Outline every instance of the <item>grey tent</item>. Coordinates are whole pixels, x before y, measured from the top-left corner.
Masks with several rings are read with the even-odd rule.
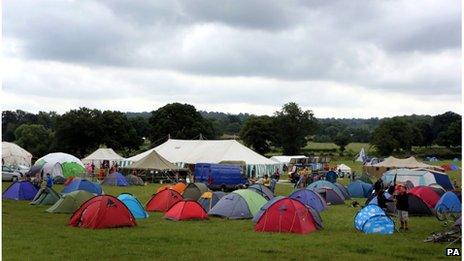
[[[258,193],[264,197],[268,200],[274,198],[274,195],[270,189],[262,184],[254,184],[248,187],[248,189],[250,189]]]
[[[144,184],[143,180],[141,178],[131,174],[126,176],[126,179],[129,185],[141,185],[143,186]]]
[[[351,198],[347,189],[345,186],[339,183],[334,183],[340,190],[345,198],[345,199],[349,199]]]
[[[52,205],[56,203],[60,198],[60,194],[53,190],[52,188],[47,187],[39,190],[34,198],[30,204],[33,205]]]
[[[184,199],[191,199],[197,201],[203,194],[209,190],[205,183],[189,183],[185,189],[182,195]]]
[[[344,204],[344,201],[337,192],[336,193],[333,189],[325,187],[321,187],[323,188],[316,188],[315,191],[319,193],[321,196],[321,197],[325,199],[326,203],[334,205],[343,204]]]
[[[221,198],[227,194],[221,191],[216,191],[214,192],[205,192],[198,201],[202,206],[205,210],[207,212],[212,209]]]

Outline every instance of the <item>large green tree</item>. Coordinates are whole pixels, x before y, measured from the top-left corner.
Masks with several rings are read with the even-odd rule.
[[[275,113],[274,122],[274,128],[276,132],[275,138],[276,145],[282,147],[284,154],[291,155],[299,153],[302,147],[306,146],[308,142],[309,136],[315,133],[318,125],[317,120],[314,116],[312,111],[310,110],[303,111],[296,103],[291,102],[284,105],[281,110]]]
[[[133,150],[137,150],[143,141],[142,137],[138,136],[135,128],[123,113],[116,111],[104,111],[101,116],[102,122],[105,124],[102,124],[102,137],[99,143],[119,151],[126,149],[130,151]]]
[[[212,139],[216,138],[216,132],[211,121],[202,117],[200,113],[196,110],[194,106],[188,104],[172,103],[164,106],[153,112],[149,120],[150,126],[150,131],[149,135],[151,142],[155,145],[166,140],[169,134],[171,138],[184,139],[192,139],[197,138],[201,135],[207,139]]]
[[[441,131],[438,135],[437,139],[436,140],[437,144],[440,145],[448,147],[448,148],[453,146],[454,147],[462,146],[462,139],[461,141],[462,133],[462,122],[463,121],[459,120],[451,123],[446,130]]]
[[[86,108],[81,108],[77,110],[72,110],[64,114],[56,119],[55,134],[55,149],[72,154],[80,158],[97,149],[102,142],[103,134],[103,126],[107,124],[102,117],[102,113],[98,110],[93,110]]]
[[[252,116],[247,119],[244,124],[240,132],[240,139],[248,146],[260,154],[264,154],[270,151],[272,143],[274,139],[274,134],[273,121],[271,117],[267,116]]]
[[[15,131],[15,143],[22,147],[31,153],[33,156],[38,158],[50,152],[50,147],[53,137],[53,135],[51,131],[47,129],[42,125],[34,124],[21,124]]]
[[[346,147],[351,141],[351,136],[348,131],[343,131],[339,133],[338,133],[334,139],[334,143],[338,146],[339,146],[341,152],[344,152]]]
[[[379,153],[385,156],[389,155],[394,152],[405,151],[410,151],[416,140],[421,134],[412,124],[404,119],[397,117],[386,119],[381,121],[379,125],[374,131],[372,135],[370,143],[376,147]]]

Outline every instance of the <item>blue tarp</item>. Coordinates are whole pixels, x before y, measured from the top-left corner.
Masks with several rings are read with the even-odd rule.
[[[394,230],[395,230],[394,226],[394,222],[389,218],[381,208],[376,205],[367,205],[360,210],[355,217],[354,224],[356,229],[363,232],[367,234],[393,234]]]
[[[73,191],[80,190],[84,190],[91,193],[99,195],[102,194],[102,189],[100,185],[89,181],[89,180],[77,178],[74,178],[62,191],[62,193],[69,193]]]
[[[148,214],[143,207],[136,197],[131,194],[127,193],[123,193],[118,196],[118,200],[122,201],[131,212],[133,216],[137,219],[141,219],[148,218]]]

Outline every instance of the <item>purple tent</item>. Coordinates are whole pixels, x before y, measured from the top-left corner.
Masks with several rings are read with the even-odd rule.
[[[33,185],[31,182],[27,181],[17,181],[19,182],[15,182],[8,187],[2,195],[3,200],[4,199],[21,200],[33,200],[38,191]]]
[[[289,197],[295,199],[299,201],[305,205],[312,207],[314,209],[319,212],[323,211],[326,207],[326,203],[324,199],[316,192],[305,188],[303,188],[293,192]]]

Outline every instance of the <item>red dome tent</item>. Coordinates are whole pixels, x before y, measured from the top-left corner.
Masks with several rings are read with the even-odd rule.
[[[183,220],[202,219],[207,219],[208,215],[203,208],[197,201],[191,200],[182,200],[173,205],[165,214],[164,218],[179,221]]]
[[[418,186],[413,188],[408,191],[409,197],[409,213],[412,215],[431,215],[433,214],[432,210],[440,199],[440,195],[431,187],[423,186]]]
[[[119,200],[115,197],[108,195],[103,195],[94,197],[87,201],[78,209],[74,213],[71,217],[69,224],[70,226],[87,228],[98,229],[103,228],[126,227],[131,227],[136,225],[135,219],[128,208],[126,207],[124,203]]]
[[[153,197],[147,202],[146,206],[146,210],[148,211],[152,211],[165,212],[168,210],[176,203],[183,200],[183,196],[176,191],[168,188],[166,188],[153,195]]]
[[[322,228],[322,222],[317,212],[299,201],[291,198],[283,198],[278,200],[267,209],[261,217],[255,226],[255,231],[262,232],[280,232],[306,234],[312,232],[318,229]]]

